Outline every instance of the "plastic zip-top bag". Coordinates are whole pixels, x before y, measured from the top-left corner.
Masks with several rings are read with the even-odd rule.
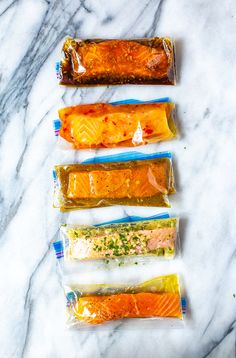
[[[80,105],[65,108],[58,110],[59,118],[54,121],[54,131],[60,145],[64,149],[79,149],[98,148],[121,147],[131,147],[172,139],[176,136],[177,132],[174,120],[174,104],[167,98],[157,99],[149,101],[140,101],[131,99],[112,103],[80,104]]]
[[[137,321],[141,321],[142,325],[148,321],[154,324],[154,327],[160,327],[167,324],[169,327],[177,325],[182,322],[186,307],[186,303],[185,299],[181,299],[179,280],[178,275],[172,274],[173,275],[160,276],[144,282],[136,284],[81,284],[65,286],[65,291],[67,299],[67,323],[68,327],[87,328],[94,326],[108,325],[115,321],[122,322],[123,327],[129,327],[133,328],[134,319],[137,327]]]
[[[154,206],[165,207],[169,207],[168,195],[175,193],[174,179],[172,161],[172,156],[170,152],[146,154],[134,152],[94,158],[88,160],[82,164],[60,165],[56,165],[54,173],[54,207],[58,207],[62,211],[116,205]]]
[[[76,277],[88,271],[93,272],[97,272],[97,270],[116,270],[124,266],[131,269],[141,265],[161,263],[179,256],[180,252],[179,219],[170,217],[169,213],[159,213],[152,216],[145,217],[137,216],[128,216],[94,225],[64,224],[60,227],[58,239],[53,242],[53,246],[59,269],[63,280],[76,281]],[[152,227],[157,227],[153,231]]]
[[[176,71],[175,64],[174,45],[171,39],[166,37],[159,38],[154,36],[154,38],[132,39],[89,39],[85,40],[70,38],[66,38],[63,47],[64,57],[60,63],[56,65],[57,71],[57,76],[60,80],[60,84],[64,85],[75,86],[127,84],[155,84],[174,85],[176,82]]]

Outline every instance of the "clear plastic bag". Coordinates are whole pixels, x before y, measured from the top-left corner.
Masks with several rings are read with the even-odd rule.
[[[57,76],[60,80],[60,84],[74,86],[92,85],[137,84],[161,84],[174,85],[176,81],[174,47],[172,40],[169,38],[161,38],[155,37],[155,38],[118,40],[110,39],[91,39],[85,40],[69,38],[66,39],[63,46],[64,58],[57,67]]]
[[[122,323],[129,328],[135,318],[135,326],[140,319],[143,327],[144,322],[150,321],[157,326],[161,326],[165,324],[172,326],[181,322],[186,309],[186,303],[185,299],[181,299],[179,280],[178,275],[172,274],[173,275],[160,276],[139,284],[101,284],[75,285],[65,286],[65,291],[67,299],[67,323],[68,327],[87,328],[98,325],[108,325],[112,323],[111,321],[119,321],[125,319]]]
[[[54,247],[57,258],[61,260],[63,257],[66,262],[80,261],[116,259],[119,265],[124,264],[126,258],[136,260],[138,256],[144,258],[149,256],[154,257],[167,258],[169,259],[174,257],[176,253],[178,230],[178,219],[174,218],[161,218],[160,214],[158,218],[153,217],[149,219],[144,219],[139,221],[135,221],[114,223],[109,223],[95,226],[77,225],[62,225],[60,229],[60,240],[54,243]]]
[[[165,207],[170,207],[167,195],[175,193],[172,159],[171,153],[167,152],[146,155],[141,153],[136,153],[132,152],[114,156],[100,157],[91,159],[84,164],[59,165],[55,167],[54,176],[54,207],[59,207],[61,211],[116,205],[156,206]]]
[[[59,137],[59,142],[64,149],[78,149],[135,146],[167,140],[173,139],[177,132],[173,117],[174,104],[168,99],[164,98],[145,102],[130,99],[123,101],[111,103],[81,104],[76,106],[64,108],[59,110],[59,119],[54,121],[54,127],[55,135]]]

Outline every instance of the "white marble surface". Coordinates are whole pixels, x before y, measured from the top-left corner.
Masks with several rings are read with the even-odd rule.
[[[236,167],[235,142],[236,138],[235,105],[236,83],[236,1],[165,0],[161,1],[89,0],[80,1],[60,0],[1,0],[0,5],[0,87],[0,214],[0,358],[31,357],[35,358],[54,357],[164,358],[235,357],[236,303],[236,185],[235,181]],[[52,130],[52,121],[58,108],[72,104],[99,101],[118,100],[126,98],[150,99],[162,96],[171,96],[178,106],[178,120],[181,136],[179,140],[151,146],[141,150],[174,150],[178,192],[173,199],[173,212],[181,218],[182,259],[173,266],[181,273],[187,294],[191,314],[187,320],[184,330],[141,330],[128,331],[117,328],[113,331],[89,332],[69,332],[64,327],[64,298],[51,245],[57,234],[59,222],[73,219],[79,222],[93,223],[101,220],[120,217],[126,213],[153,214],[158,210],[140,208],[111,208],[87,211],[64,216],[52,207],[52,168],[54,164],[68,160],[68,155],[57,150]],[[179,80],[177,87],[137,86],[66,89],[58,86],[54,71],[54,63],[59,58],[62,41],[65,35],[88,37],[135,37],[159,35],[169,35],[176,40]],[[137,275],[150,277],[159,273],[158,263],[151,267],[138,267]]]

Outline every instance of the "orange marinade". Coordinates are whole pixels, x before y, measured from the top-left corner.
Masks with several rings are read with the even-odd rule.
[[[59,115],[62,125],[60,131],[60,136],[72,144],[75,149],[98,148],[103,147],[134,146],[171,139],[176,136],[176,130],[172,115],[172,111],[174,107],[174,103],[162,103],[129,104],[115,105],[102,103],[73,106],[59,110]]]

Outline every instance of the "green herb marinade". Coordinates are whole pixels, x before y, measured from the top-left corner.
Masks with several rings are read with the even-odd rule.
[[[77,240],[84,240],[92,247],[92,251],[95,252],[96,258],[111,258],[123,256],[142,255],[146,255],[165,256],[170,257],[174,255],[175,251],[175,245],[173,237],[173,230],[168,234],[165,233],[164,241],[166,241],[166,246],[153,249],[150,248],[148,244],[150,241],[152,230],[169,228],[176,229],[177,233],[178,219],[174,218],[162,219],[128,223],[116,224],[111,224],[99,227],[89,226],[78,226],[67,228],[67,236],[71,244],[71,247],[76,244]]]

